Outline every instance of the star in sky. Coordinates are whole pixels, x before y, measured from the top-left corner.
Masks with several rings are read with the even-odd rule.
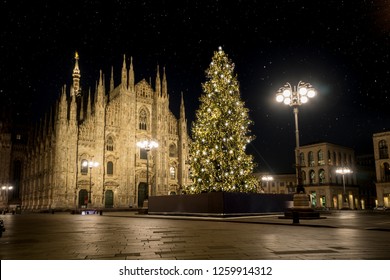
[[[221,45],[235,64],[242,97],[250,111],[254,124],[252,131],[257,137],[248,150],[253,153],[259,162],[259,169],[271,169],[275,172],[293,172],[294,128],[291,108],[281,106],[274,101],[276,90],[287,82],[295,85],[301,80],[309,82],[318,89],[318,96],[299,111],[301,144],[322,140],[354,148],[358,153],[372,150],[372,133],[390,130],[389,100],[390,74],[389,38],[390,30],[390,2],[386,0],[370,1],[312,1],[308,0],[244,1],[159,1],[62,1],[38,3],[31,5],[28,1],[1,1],[2,23],[0,33],[0,93],[1,103],[23,115],[42,116],[58,98],[62,85],[70,83],[74,51],[80,52],[81,83],[84,89],[93,88],[102,68],[107,80],[113,65],[116,84],[119,83],[123,54],[133,57],[136,80],[154,78],[157,66],[166,67],[171,110],[178,116],[181,91],[184,95],[189,126],[194,119],[207,68],[216,49]]]

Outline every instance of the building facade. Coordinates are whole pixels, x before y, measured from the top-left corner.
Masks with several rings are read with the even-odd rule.
[[[257,178],[258,182],[258,186],[257,191],[258,193],[279,194],[292,194],[296,192],[296,174],[273,174],[265,172],[260,172],[252,174]]]
[[[375,162],[376,177],[376,181],[375,183],[376,187],[377,201],[377,206],[389,208],[390,206],[390,161],[388,149],[388,146],[390,142],[390,132],[384,132],[380,133],[373,134],[373,142]]]
[[[112,69],[109,85],[106,86],[102,70],[94,93],[81,90],[81,75],[79,67],[79,58],[76,53],[72,84],[68,90],[64,85],[59,100],[54,108],[35,126],[30,128],[24,154],[20,158],[21,179],[19,195],[23,209],[76,209],[85,207],[104,208],[116,208],[141,207],[149,195],[164,195],[178,193],[186,185],[190,184],[188,158],[188,146],[190,139],[188,135],[183,96],[181,100],[179,119],[169,110],[169,97],[165,69],[161,79],[158,66],[154,87],[144,79],[137,83],[135,82],[132,58],[128,69],[125,56],[121,72],[121,83],[115,87]],[[158,143],[158,147],[149,151],[138,147],[136,143],[151,139]],[[5,165],[10,164],[9,157],[1,157]],[[8,152],[2,148],[2,154]]]
[[[300,162],[303,184],[306,192],[310,197],[312,207],[319,208],[342,209],[346,196],[349,209],[361,209],[362,204],[359,197],[359,190],[356,179],[355,155],[353,149],[330,143],[325,142],[302,146],[299,148]],[[342,175],[335,173],[338,168],[349,168],[354,173]]]

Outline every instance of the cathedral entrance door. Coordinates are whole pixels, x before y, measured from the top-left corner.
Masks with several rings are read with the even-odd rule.
[[[79,207],[84,206],[86,206],[88,202],[88,194],[87,190],[83,189],[82,188],[79,192]]]
[[[138,208],[143,207],[143,204],[144,200],[148,199],[148,188],[146,183],[139,183],[138,188]]]
[[[105,194],[105,208],[113,208],[114,203],[113,202],[114,198],[113,191],[111,190],[107,190]]]

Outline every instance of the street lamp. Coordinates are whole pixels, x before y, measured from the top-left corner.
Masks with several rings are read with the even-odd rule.
[[[90,171],[90,186],[89,190],[88,203],[90,204],[92,201],[91,202],[92,185],[92,168],[95,167],[99,166],[99,163],[94,161],[84,161],[82,165],[85,167],[89,167]]]
[[[137,142],[137,146],[140,148],[144,149],[146,151],[147,163],[146,178],[147,182],[148,193],[149,191],[149,151],[153,149],[158,147],[158,143],[156,141],[150,140],[145,140],[143,141]]]
[[[349,209],[349,205],[348,198],[346,194],[345,183],[345,174],[350,174],[354,172],[350,169],[346,167],[343,167],[341,168],[336,169],[336,173],[342,175],[343,187],[343,208],[345,209]]]
[[[1,189],[6,191],[6,203],[8,209],[9,195],[9,191],[13,189],[13,186],[9,185],[3,185]]]
[[[299,140],[298,117],[298,107],[303,104],[308,102],[310,98],[313,98],[316,94],[315,90],[311,84],[301,81],[300,81],[297,86],[292,87],[290,83],[287,83],[277,91],[276,97],[276,101],[294,108],[293,109],[295,120],[295,130],[296,146],[295,153],[296,159],[297,185],[297,194],[305,192],[303,185],[300,162],[299,149]]]
[[[272,176],[265,175],[267,176],[263,176],[262,179],[261,177],[262,181],[266,182],[266,187],[268,192],[270,192],[269,187],[269,181],[273,181],[274,180]]]

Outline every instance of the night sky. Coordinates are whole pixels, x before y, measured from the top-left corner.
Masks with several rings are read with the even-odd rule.
[[[311,83],[318,91],[318,96],[299,108],[300,145],[321,141],[330,142],[354,148],[357,154],[372,153],[372,133],[390,130],[390,0],[366,1],[211,1],[65,1],[24,1],[10,0],[0,2],[0,101],[6,108],[11,108],[15,118],[28,115],[30,119],[41,117],[58,97],[63,83],[70,85],[75,51],[80,55],[81,82],[84,90],[94,86],[101,68],[105,74],[107,86],[112,65],[114,69],[116,86],[120,81],[123,54],[133,59],[136,81],[151,77],[154,86],[157,64],[166,68],[171,110],[178,116],[181,91],[184,95],[189,128],[194,118],[205,74],[214,52],[221,46],[235,64],[242,97],[250,111],[250,116],[254,123],[252,131],[256,137],[247,150],[256,157],[259,170],[272,173],[293,172],[295,139],[293,109],[275,101],[275,92],[286,82],[296,85],[301,80]]]

